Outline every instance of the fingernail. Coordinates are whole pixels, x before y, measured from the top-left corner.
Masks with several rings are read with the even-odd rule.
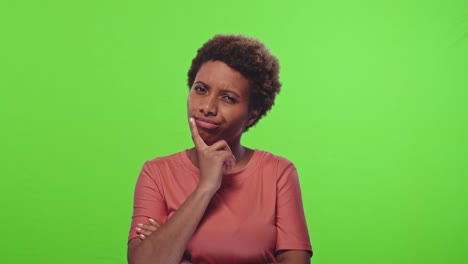
[[[193,118],[191,117],[190,116],[189,121],[192,123],[193,122]]]
[[[143,239],[146,237],[142,234],[140,234],[140,238]]]
[[[153,219],[149,218],[149,220],[152,224],[153,223],[156,221]]]
[[[137,232],[138,231],[141,231],[143,229],[136,227]]]
[[[137,224],[137,226],[142,227],[143,225],[144,224],[141,223]]]

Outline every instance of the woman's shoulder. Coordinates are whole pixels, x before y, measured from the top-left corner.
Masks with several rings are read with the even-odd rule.
[[[163,166],[168,166],[172,167],[177,166],[182,166],[184,163],[184,158],[185,150],[166,155],[154,157],[144,162],[150,166],[160,167]]]
[[[256,149],[255,151],[259,157],[258,161],[262,164],[269,164],[273,165],[274,164],[279,167],[283,167],[294,166],[292,161],[291,161],[287,158],[281,155],[275,154],[271,152],[263,150]]]

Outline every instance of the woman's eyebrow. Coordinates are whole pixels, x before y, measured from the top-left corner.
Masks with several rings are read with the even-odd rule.
[[[201,81],[195,81],[194,84],[201,84],[207,87],[211,87],[209,85]]]
[[[234,91],[229,89],[221,89],[220,91],[224,93],[231,93],[238,97],[239,98],[241,98],[241,96]],[[194,84],[201,84],[207,88],[211,88],[210,85],[207,84],[202,81],[195,81]]]

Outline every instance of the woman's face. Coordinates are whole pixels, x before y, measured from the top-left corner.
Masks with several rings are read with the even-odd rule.
[[[249,80],[237,71],[220,61],[208,61],[201,65],[189,93],[187,102],[188,116],[195,119],[200,135],[206,144],[210,145],[220,140],[224,139],[230,144],[236,144],[240,142],[240,138],[245,128],[254,122],[258,115],[257,111],[249,111],[249,99],[250,95]]]

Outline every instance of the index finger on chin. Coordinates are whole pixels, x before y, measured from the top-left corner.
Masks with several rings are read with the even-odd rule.
[[[189,120],[191,133],[193,142],[194,142],[196,149],[200,149],[208,146],[206,144],[200,136],[198,130],[195,120],[192,116]]]

